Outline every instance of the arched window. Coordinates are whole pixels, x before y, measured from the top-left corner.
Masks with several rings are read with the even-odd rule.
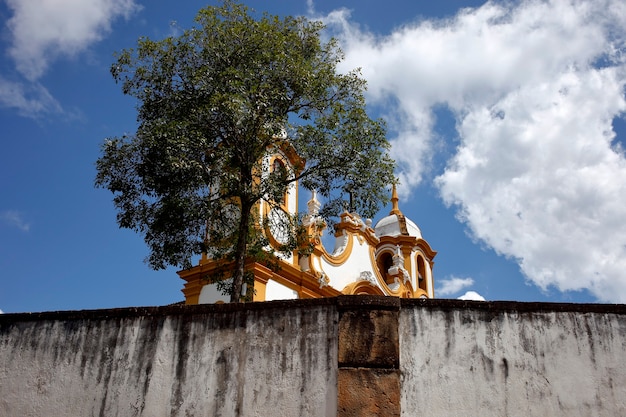
[[[282,174],[283,173],[285,169],[285,166],[283,162],[280,158],[275,158],[273,162],[272,169],[272,173],[279,172]]]
[[[418,287],[424,291],[428,292],[427,287],[426,261],[425,260],[421,255],[417,255],[416,261],[417,265],[418,277]]]
[[[393,254],[390,252],[383,252],[378,256],[377,261],[377,265],[381,275],[386,283],[389,285],[394,283],[394,278],[388,275],[388,271],[393,265]]]

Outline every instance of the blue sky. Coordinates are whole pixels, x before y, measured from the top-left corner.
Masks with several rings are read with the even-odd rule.
[[[337,36],[347,56],[341,70],[360,67],[369,84],[367,100],[372,115],[386,118],[402,184],[400,209],[420,226],[424,237],[437,252],[434,271],[438,297],[457,298],[471,290],[488,300],[579,302],[626,302],[626,163],[622,146],[626,136],[624,87],[626,83],[626,6],[620,0],[491,2],[463,1],[247,1],[252,8],[276,14],[299,14],[325,21],[329,35]],[[0,309],[5,312],[83,309],[166,304],[182,300],[182,283],[173,269],[152,272],[143,261],[148,253],[140,235],[118,229],[110,193],[93,187],[98,149],[105,138],[135,131],[135,102],[122,94],[108,72],[115,51],[134,46],[140,35],[158,39],[190,26],[197,10],[208,3],[199,1],[79,0],[5,0],[0,3],[0,117],[2,148],[0,155]]]

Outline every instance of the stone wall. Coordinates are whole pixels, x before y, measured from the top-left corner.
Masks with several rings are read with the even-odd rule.
[[[327,416],[335,414],[337,407],[337,337],[337,314],[333,304],[302,302],[287,307],[280,303],[203,306],[183,306],[21,315],[3,315],[0,319],[0,416],[253,416]]]
[[[90,311],[0,315],[0,416],[338,416],[448,416],[471,415],[502,416],[626,416],[626,306],[473,302],[450,300],[400,300],[394,297],[344,296],[335,298],[260,303],[139,308]]]
[[[442,416],[480,415],[485,416],[626,416],[626,306],[568,304],[440,301],[421,303],[417,300],[405,300],[402,304],[400,319],[400,369],[403,375],[401,407],[403,416],[423,415]]]

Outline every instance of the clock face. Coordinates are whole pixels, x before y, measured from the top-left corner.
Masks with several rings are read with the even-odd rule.
[[[274,208],[268,213],[269,226],[270,232],[273,238],[280,244],[285,244],[289,243],[289,239],[291,232],[291,224],[289,215],[279,208]]]

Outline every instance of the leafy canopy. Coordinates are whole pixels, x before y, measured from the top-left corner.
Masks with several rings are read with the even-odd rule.
[[[171,265],[184,268],[191,267],[191,257],[205,251],[234,261],[232,301],[240,300],[246,255],[261,257],[267,240],[253,208],[261,199],[270,203],[278,201],[290,184],[297,181],[307,189],[315,189],[325,202],[320,213],[329,220],[346,208],[350,194],[354,210],[371,218],[387,198],[387,185],[393,182],[393,163],[388,154],[389,146],[382,121],[370,119],[366,113],[364,95],[365,83],[356,71],[341,75],[336,69],[343,56],[335,40],[321,42],[322,23],[300,17],[257,16],[243,5],[227,1],[222,6],[201,9],[196,18],[197,25],[178,36],[157,41],[141,37],[136,48],[123,50],[110,70],[123,92],[138,99],[138,128],[134,135],[110,138],[105,141],[97,166],[96,186],[109,189],[114,195],[118,225],[142,233],[150,250],[148,264],[156,270]],[[262,159],[271,148],[294,153],[301,157],[295,167],[275,175],[263,175]],[[292,238],[283,250],[293,250]]]

